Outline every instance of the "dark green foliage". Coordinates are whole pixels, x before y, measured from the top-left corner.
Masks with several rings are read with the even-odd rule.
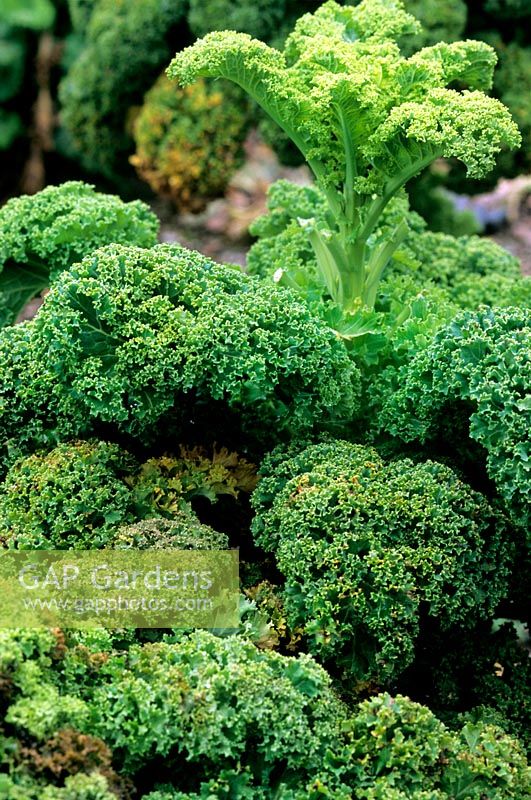
[[[471,710],[478,717],[487,719],[489,711],[503,720],[502,728],[521,740],[529,750],[531,746],[531,662],[526,644],[519,641],[512,623],[508,622],[493,632],[490,625],[484,625],[473,631],[450,631],[444,636],[439,636],[417,655],[417,663],[405,685],[418,699],[429,704],[439,716],[455,725],[459,723],[458,712]]]
[[[116,549],[149,549],[220,550],[227,549],[229,545],[227,536],[202,523],[189,511],[177,510],[173,514],[171,519],[158,518],[148,519],[120,528],[110,542],[110,546]]]
[[[100,246],[113,242],[149,247],[156,243],[159,226],[158,220],[145,204],[139,201],[125,203],[116,196],[97,193],[92,185],[71,181],[58,186],[49,186],[35,195],[10,199],[0,210],[0,323],[5,325],[13,322],[26,303],[49,285],[59,273]]]
[[[485,5],[485,10],[494,17],[502,20],[506,19],[512,22],[531,15],[531,8],[527,0],[486,0]]]
[[[190,0],[188,16],[188,22],[194,37],[200,38],[211,31],[230,30],[243,32],[266,41],[276,34],[286,12],[286,0],[230,0]]]
[[[0,539],[9,547],[20,549],[87,549],[105,546],[117,524],[132,521],[130,492],[125,479],[136,468],[134,459],[115,445],[97,441],[59,445],[49,453],[31,455],[15,463],[8,472],[0,493]]]
[[[243,162],[245,137],[252,121],[251,108],[245,94],[235,86],[203,81],[179,90],[163,74],[145,96],[144,104],[134,123],[135,153],[130,160],[139,174],[157,194],[170,198],[180,210],[200,211],[209,200],[223,194],[233,173]]]
[[[394,393],[400,385],[400,369],[411,361],[418,351],[425,348],[438,330],[454,317],[458,309],[446,290],[429,284],[421,290],[415,276],[391,276],[382,282],[376,306],[377,315],[360,314],[361,322],[366,318],[369,332],[354,339],[351,344],[354,353],[362,362],[362,414],[365,435],[368,441],[377,441],[381,447],[381,410],[388,397]],[[400,452],[400,447],[394,447],[394,452]],[[430,457],[431,453],[425,451],[425,457]]]
[[[384,411],[385,428],[405,441],[425,441],[436,436],[444,420],[454,419],[453,428],[456,444],[463,435],[463,424],[459,425],[454,417],[456,413],[469,420],[469,436],[484,447],[488,474],[494,482],[498,493],[513,521],[529,529],[531,490],[530,426],[531,358],[531,309],[508,308],[504,309],[485,309],[476,313],[466,312],[461,314],[435,336],[432,343],[418,353],[399,375],[399,389],[389,396]]]
[[[103,738],[123,763],[126,771],[133,772],[157,755],[167,757],[170,763],[185,759],[195,767],[188,779],[196,783],[217,773],[222,763],[226,768],[237,767],[252,774],[252,782],[257,788],[296,787],[320,768],[325,749],[334,739],[344,712],[332,693],[328,675],[306,655],[296,659],[287,659],[275,653],[258,651],[252,644],[236,638],[219,639],[206,632],[197,632],[182,638],[177,645],[156,644],[130,648],[127,659],[116,657],[104,666],[105,683],[96,687],[90,701],[92,708],[91,730]]]
[[[46,362],[37,359],[34,347],[34,322],[26,322],[0,330],[0,439],[2,447],[0,454],[3,469],[19,457],[40,449],[52,447],[59,441],[81,436],[89,432],[89,422],[80,403],[64,392]]]
[[[17,114],[13,112],[7,112],[0,108],[0,150],[8,149],[22,129],[22,124]]]
[[[457,798],[522,799],[528,796],[528,777],[525,766],[525,757],[519,744],[493,725],[468,723],[453,734],[427,708],[399,695],[393,697],[383,693],[360,704],[357,712],[352,718],[345,783],[354,788],[352,797],[361,800],[453,800]]]
[[[529,98],[531,91],[531,46],[520,46],[516,41],[506,44],[498,37],[490,39],[499,56],[499,67],[495,74],[493,89],[502,102],[509,107],[522,134],[522,145],[519,151],[513,155],[504,153],[500,159],[499,173],[502,177],[504,168],[508,171],[512,165],[511,174],[521,172],[529,173],[531,169],[531,112]],[[528,5],[528,13],[531,13]]]
[[[38,358],[50,366],[69,395],[83,402],[88,417],[117,424],[124,430],[140,435],[158,422],[165,413],[188,414],[193,403],[220,400],[241,414],[243,424],[271,432],[307,428],[339,418],[350,419],[356,407],[359,384],[358,372],[331,331],[284,289],[272,289],[232,268],[218,265],[201,255],[177,246],[159,245],[150,250],[110,244],[61,275],[47,297],[36,321]]]
[[[141,0],[97,0],[89,20],[85,38],[85,46],[61,83],[59,94],[61,105],[61,120],[82,165],[87,169],[113,177],[126,162],[126,156],[132,144],[127,128],[128,109],[141,101],[143,92],[147,90],[171,53],[168,42],[169,34],[182,17],[185,3],[180,0]]]
[[[327,660],[333,659],[351,678],[385,680],[397,675],[412,661],[422,615],[436,618],[443,627],[459,622],[469,626],[480,614],[492,612],[506,591],[512,550],[503,521],[481,496],[461,481],[448,467],[432,462],[415,464],[409,460],[398,460],[386,465],[373,449],[342,441],[313,446],[277,465],[278,453],[260,468],[265,477],[252,499],[258,514],[252,526],[259,546],[275,553],[279,569],[286,579],[285,600],[290,626],[304,628],[310,650]]]
[[[91,16],[98,3],[98,0],[67,0],[71,23],[75,32],[82,35],[86,33]]]
[[[9,30],[2,26],[0,21],[0,31],[3,35],[0,38],[0,102],[4,102],[9,99],[19,91],[23,77],[25,54],[25,49],[23,41],[17,39]]]

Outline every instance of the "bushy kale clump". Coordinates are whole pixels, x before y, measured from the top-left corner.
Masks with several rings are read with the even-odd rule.
[[[102,671],[105,681],[96,687],[90,702],[93,709],[92,732],[102,737],[119,756],[126,772],[133,772],[158,755],[196,763],[204,774],[215,774],[221,763],[255,773],[253,779],[258,788],[284,783],[294,785],[318,770],[327,745],[337,734],[337,726],[346,713],[332,693],[328,674],[307,656],[287,660],[275,653],[258,651],[252,644],[236,638],[219,639],[206,632],[197,632],[182,639],[177,645],[157,644],[131,648],[126,659],[116,658],[107,663]],[[140,714],[148,723],[143,735],[127,724],[127,717],[137,703]]]
[[[286,7],[290,3],[286,0],[232,0],[191,0],[187,18],[191,30],[194,37],[201,37],[212,31],[221,30],[230,30],[243,32],[267,40],[276,33],[286,14]]]
[[[114,428],[151,442],[165,416],[171,418],[171,429],[178,443],[180,427],[208,406],[210,416],[216,403],[225,411],[229,406],[238,422],[262,439],[266,433],[283,437],[292,431],[349,421],[358,408],[359,372],[344,348],[329,328],[284,288],[270,288],[257,280],[179,247],[161,246],[146,248],[115,245],[95,251],[62,275],[60,267],[74,256],[70,230],[66,244],[53,251],[57,266],[56,282],[35,319],[0,331],[0,428],[4,468],[19,457],[70,439],[93,436],[97,425],[112,423]],[[38,241],[40,227],[34,219],[27,236]]]
[[[177,418],[193,413],[194,404],[222,401],[240,414],[243,424],[266,432],[308,429],[318,424],[351,418],[356,408],[360,374],[333,333],[285,289],[272,288],[235,270],[215,263],[199,254],[176,246],[160,245],[150,249],[112,245],[97,251],[57,279],[34,323],[33,351],[38,362],[48,364],[63,392],[80,402],[88,418],[117,425],[122,430],[141,437],[170,412]]]
[[[392,697],[387,694],[381,694],[360,704],[351,722],[350,741],[347,750],[349,761],[347,785],[353,787],[352,797],[361,800],[444,800],[459,797],[478,798],[482,796],[496,798],[518,798],[527,794],[527,777],[523,752],[519,744],[503,734],[496,725],[467,723],[451,733],[427,708],[399,695]]]
[[[243,162],[245,138],[252,121],[251,106],[245,94],[239,88],[229,84],[222,86],[213,82],[201,81],[176,93],[174,85],[163,74],[145,96],[143,106],[134,123],[135,154],[129,159],[139,174],[158,195],[170,198],[180,210],[201,211],[209,200],[223,194],[233,173]]]
[[[34,778],[30,778],[25,776],[18,781],[14,781],[6,776],[0,776],[0,786],[4,800],[116,800],[117,795],[104,774],[94,771],[90,774],[80,773],[67,776],[63,786],[46,785]]]
[[[60,444],[48,454],[36,453],[16,462],[8,472],[0,491],[0,538],[5,545],[19,549],[88,549],[105,546],[116,524],[133,520],[130,492],[125,479],[136,467],[135,459],[115,445],[99,441]]]
[[[437,436],[445,419],[451,418],[455,441],[467,434],[481,445],[486,456],[486,468],[506,509],[514,522],[529,530],[531,493],[530,423],[531,367],[530,335],[531,313],[527,308],[485,309],[475,312],[464,312],[436,334],[433,340],[426,348],[419,350],[410,363],[403,366],[396,391],[388,395],[382,418],[388,431],[405,441],[425,441]]]
[[[450,468],[430,461],[416,464],[404,458],[385,464],[373,449],[343,441],[335,441],[312,446],[281,461],[282,453],[276,453],[260,467],[263,477],[252,499],[258,515],[252,524],[257,544],[274,553],[280,571],[286,578],[284,597],[290,626],[303,628],[310,651],[339,666],[346,675],[359,681],[385,681],[399,674],[413,659],[422,617],[434,618],[444,629],[456,623],[469,627],[480,615],[492,613],[506,592],[513,550],[503,520],[488,504],[484,497],[462,482]]]
[[[51,632],[0,631],[0,675],[12,681],[5,719],[12,772],[5,782],[10,800],[39,797],[38,788],[46,784],[35,768],[44,758],[63,767],[48,783],[53,798],[64,800],[108,800],[105,791],[125,791],[127,778],[142,780],[142,798],[153,800],[205,800],[211,797],[237,797],[241,800],[271,800],[280,796],[294,800],[316,800],[323,795],[337,800],[405,800],[410,797],[443,800],[485,797],[520,800],[525,796],[526,776],[525,759],[518,743],[493,724],[469,721],[455,731],[449,730],[426,708],[402,696],[378,695],[350,710],[334,695],[328,674],[309,656],[290,658],[259,650],[241,637],[217,638],[206,632],[176,635],[173,642],[143,645],[127,642],[117,647],[118,640],[103,630],[71,633],[67,639]],[[65,741],[85,743],[86,759],[68,760],[58,746]],[[100,794],[61,794],[68,787],[84,787]],[[161,772],[161,757],[169,768]],[[49,739],[56,725],[60,733]],[[75,769],[75,781],[67,774]]]
[[[50,285],[59,273],[103,245],[113,242],[149,247],[156,243],[159,225],[156,217],[141,200],[125,203],[116,196],[96,192],[93,186],[77,181],[70,181],[57,186],[50,186],[33,196],[21,196],[9,200],[0,210],[0,325],[12,324],[26,303]]]

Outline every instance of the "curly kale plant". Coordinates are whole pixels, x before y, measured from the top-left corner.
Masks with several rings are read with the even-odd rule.
[[[472,177],[488,173],[501,146],[516,147],[520,141],[518,130],[504,106],[482,92],[490,88],[496,55],[484,42],[472,41],[439,44],[421,50],[409,58],[403,58],[396,40],[420,28],[399,2],[387,0],[365,0],[355,7],[342,7],[331,0],[314,13],[300,18],[281,52],[245,35],[232,32],[212,33],[175,56],[167,72],[184,86],[203,76],[228,78],[243,87],[284,130],[304,155],[326,199],[327,213],[324,225],[312,218],[300,218],[314,252],[322,284],[330,296],[346,312],[354,310],[360,302],[373,307],[381,277],[393,253],[400,247],[409,229],[402,217],[388,236],[375,239],[374,232],[388,203],[412,177],[440,156],[455,157],[464,163]],[[467,91],[450,87],[468,85]]]
[[[202,525],[192,511],[190,500],[197,496],[207,497],[214,503],[219,495],[227,494],[236,498],[240,490],[250,492],[256,485],[255,468],[248,462],[223,448],[210,457],[198,449],[181,448],[180,458],[168,455],[139,465],[136,459],[117,445],[98,440],[64,442],[48,452],[37,452],[15,461],[8,470],[0,491],[0,540],[4,545],[21,549],[86,549],[112,545],[144,548],[165,546],[176,548],[181,543],[185,549],[202,540],[216,542],[225,550],[228,545],[226,536]]]
[[[450,731],[427,708],[402,696],[378,695],[349,709],[334,696],[328,674],[308,656],[289,658],[261,651],[242,637],[217,638],[206,632],[173,635],[173,642],[137,645],[123,631],[114,636],[102,629],[78,632],[16,630],[0,631],[0,698],[7,708],[4,720],[7,735],[0,742],[0,754],[9,770],[0,776],[0,788],[9,800],[104,800],[116,797],[129,798],[135,782],[144,800],[209,800],[213,798],[312,800],[325,796],[334,800],[477,800],[483,796],[499,800],[524,800],[528,776],[524,755],[518,743],[489,721],[469,720]],[[51,783],[42,776],[43,763],[62,770],[50,773]]]
[[[529,434],[531,421],[531,311],[527,307],[526,308],[484,309],[476,313],[468,312],[461,314],[434,336],[432,343],[417,353],[410,363],[403,367],[396,392],[389,395],[384,412],[384,424],[388,431],[406,441],[426,441],[436,436],[444,419],[451,415],[457,440],[469,426],[469,436],[484,448],[488,473],[513,520],[528,531],[531,520],[531,444]]]
[[[47,365],[66,394],[82,404],[89,419],[113,423],[125,431],[140,436],[151,430],[167,414],[185,419],[202,403],[222,402],[241,415],[243,424],[259,430],[297,430],[352,417],[358,401],[359,375],[340,340],[286,289],[270,287],[231,268],[218,265],[198,253],[177,246],[161,245],[148,249],[111,245],[96,251],[57,279],[35,320],[34,355],[38,362]]]
[[[527,295],[517,258],[491,240],[474,236],[456,237],[428,230],[425,222],[414,212],[409,211],[407,200],[402,196],[393,199],[382,214],[377,233],[382,238],[390,234],[398,219],[406,216],[409,230],[400,248],[395,251],[384,279],[392,280],[393,276],[403,275],[410,277],[416,294],[431,284],[446,290],[450,299],[459,305],[463,302],[465,307],[475,307],[492,299],[496,304],[506,297],[510,300],[511,293]],[[298,219],[310,216],[320,224],[325,224],[327,212],[326,197],[318,187],[299,186],[280,179],[269,188],[267,202],[268,212],[251,223],[250,232],[259,239],[250,248],[247,261],[249,272],[299,290],[309,298],[322,296],[316,274],[318,270],[316,258],[306,235],[298,223]],[[501,283],[500,290],[496,293],[492,284],[496,279]],[[384,290],[380,284],[376,300],[377,305]]]
[[[290,626],[304,628],[310,650],[326,659],[334,658],[349,675],[359,680],[389,680],[412,662],[422,617],[435,617],[444,628],[458,622],[467,627],[482,613],[491,613],[506,591],[512,549],[502,520],[489,506],[485,499],[457,478],[450,468],[433,462],[415,464],[409,460],[397,460],[386,465],[372,448],[339,441],[314,445],[280,463],[277,453],[260,468],[264,476],[252,500],[258,512],[253,527],[258,545],[275,553],[280,572],[286,577],[285,600]]]
[[[0,210],[0,324],[5,325],[13,322],[26,303],[48,286],[60,272],[101,246],[113,242],[149,247],[156,243],[159,225],[158,220],[145,204],[139,201],[125,203],[115,196],[97,193],[92,185],[71,181],[58,186],[49,186],[34,196],[24,196],[11,199]]]
[[[126,523],[134,520],[130,489],[126,483],[126,476],[135,469],[136,463],[134,459],[115,445],[100,441],[80,442],[59,445],[48,454],[36,453],[15,463],[8,472],[0,493],[0,539],[5,545],[19,549],[84,549],[104,546],[118,523]]]
[[[394,392],[399,384],[398,369],[429,343],[436,332],[450,322],[460,309],[476,310],[481,304],[531,307],[531,278],[522,277],[517,259],[493,241],[475,236],[454,237],[428,231],[425,223],[416,213],[409,211],[406,196],[396,197],[389,203],[380,220],[378,234],[386,238],[399,218],[407,216],[409,232],[401,246],[394,254],[378,290],[374,310],[361,309],[346,319],[326,305],[317,275],[318,271],[315,256],[308,240],[296,219],[309,215],[324,222],[326,218],[326,199],[317,187],[300,186],[281,180],[273,184],[268,193],[268,212],[253,223],[250,230],[259,240],[250,248],[247,261],[248,271],[264,279],[289,286],[303,296],[310,305],[315,307],[351,350],[355,351],[357,361],[362,365],[362,410],[365,423],[375,431],[380,427],[381,404],[385,396]]]
[[[508,798],[526,798],[528,775],[524,753],[520,745],[495,725],[469,722],[454,732],[447,729],[429,709],[400,695],[381,694],[360,704],[349,725],[349,742],[343,754],[345,764],[343,779],[352,790],[352,798],[363,800],[453,800],[457,798]]]
[[[285,658],[275,653],[258,651],[251,643],[232,637],[221,639],[205,632],[196,632],[181,639],[176,645],[157,644],[131,648],[126,659],[118,656],[107,663],[102,672],[107,681],[95,689],[90,701],[92,712],[91,731],[105,740],[129,773],[158,756],[165,756],[178,767],[179,762],[196,765],[187,778],[192,782],[202,775],[214,774],[224,765],[248,772],[257,788],[272,786],[297,786],[319,769],[326,747],[337,736],[339,722],[345,711],[332,693],[328,674],[309,657]],[[142,724],[130,724],[136,718]]]
[[[139,174],[157,194],[170,198],[180,210],[200,211],[209,200],[223,194],[232,175],[243,161],[245,139],[252,120],[250,104],[245,94],[239,88],[229,84],[222,86],[213,82],[201,81],[176,93],[174,85],[163,75],[146,94],[143,106],[133,126],[137,153],[129,159]]]

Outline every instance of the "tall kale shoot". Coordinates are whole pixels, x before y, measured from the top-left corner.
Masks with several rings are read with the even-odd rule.
[[[493,48],[480,41],[442,43],[423,48],[407,59],[396,42],[420,31],[420,24],[405,10],[400,0],[364,0],[356,7],[343,7],[330,0],[313,13],[300,17],[282,52],[240,32],[213,32],[176,55],[166,73],[184,86],[202,77],[225,77],[242,87],[292,139],[305,158],[327,200],[326,221],[306,217],[298,222],[306,231],[318,263],[320,279],[327,294],[347,314],[362,305],[372,308],[385,267],[408,233],[408,223],[404,216],[390,233],[378,234],[378,224],[385,207],[413,176],[440,157],[455,158],[465,164],[470,177],[481,177],[493,167],[496,156],[503,147],[515,148],[521,137],[505,106],[483,93],[491,88],[496,56]]]

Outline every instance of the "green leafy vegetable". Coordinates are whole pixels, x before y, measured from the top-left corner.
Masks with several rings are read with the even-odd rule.
[[[454,437],[458,439],[469,429],[469,436],[484,448],[487,470],[507,510],[515,521],[529,531],[531,499],[531,446],[529,435],[531,416],[531,309],[510,308],[505,309],[485,308],[476,313],[466,312],[461,314],[434,336],[433,341],[402,368],[396,393],[389,395],[383,411],[384,424],[388,431],[406,441],[431,439],[438,434],[444,421],[450,419]]]
[[[420,28],[399,2],[387,0],[365,0],[355,7],[342,7],[331,0],[315,12],[300,18],[282,53],[240,32],[212,33],[175,56],[167,72],[184,86],[204,76],[228,78],[242,87],[283,129],[302,152],[327,200],[326,226],[313,217],[299,220],[315,253],[320,280],[330,297],[346,312],[354,311],[360,302],[372,308],[385,267],[408,233],[408,223],[403,217],[383,239],[373,237],[383,210],[407,181],[440,156],[454,157],[465,163],[472,178],[488,173],[501,146],[516,147],[521,138],[504,105],[482,93],[490,88],[496,57],[489,45],[475,41],[441,43],[422,49],[408,59],[402,56],[396,40]]]
[[[73,181],[57,186],[49,186],[36,195],[16,197],[8,201],[0,210],[0,325],[12,324],[25,304],[49,285],[59,273],[100,246],[113,242],[149,247],[156,243],[159,225],[158,220],[145,204],[140,201],[125,203],[115,196],[97,193],[91,185]]]
[[[140,176],[145,179],[157,194],[168,197],[182,210],[200,211],[209,200],[223,194],[232,175],[243,161],[245,139],[252,120],[251,105],[243,92],[231,84],[221,85],[212,81],[201,81],[176,93],[174,84],[163,74],[145,96],[144,104],[134,124],[136,152],[130,159]]]
[[[515,553],[508,540],[503,519],[490,508],[484,497],[462,482],[448,467],[430,461],[416,464],[409,460],[396,460],[386,465],[373,449],[343,441],[334,441],[312,446],[280,463],[278,453],[260,467],[263,477],[252,499],[258,514],[252,525],[258,545],[275,554],[278,566],[286,581],[284,593],[289,625],[303,628],[310,651],[341,666],[348,677],[358,681],[390,679],[411,663],[423,616],[436,618],[443,629],[458,622],[466,627],[483,613],[492,612],[506,591],[511,557]]]
[[[50,369],[64,392],[83,406],[89,419],[117,424],[121,430],[141,436],[147,435],[169,413],[175,422],[188,419],[202,402],[223,402],[240,415],[243,425],[262,432],[297,430],[351,419],[358,404],[359,374],[342,344],[322,321],[317,318],[286,289],[269,287],[233,268],[218,265],[198,253],[177,246],[159,245],[150,249],[112,244],[95,252],[56,280],[35,321],[35,359]]]

